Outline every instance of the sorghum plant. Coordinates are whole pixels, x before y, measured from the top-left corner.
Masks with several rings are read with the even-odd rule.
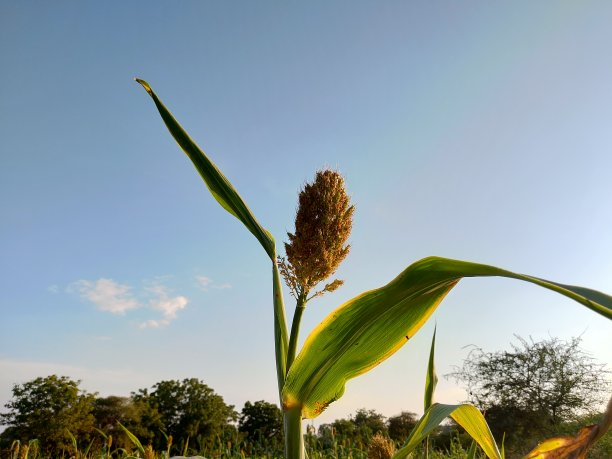
[[[261,244],[271,261],[273,284],[273,301],[276,367],[279,395],[285,421],[285,448],[287,459],[300,459],[304,457],[302,419],[315,417],[344,393],[346,381],[372,369],[399,349],[420,329],[443,299],[462,278],[500,276],[529,282],[564,295],[608,318],[612,319],[612,297],[590,289],[566,285],[481,264],[435,257],[429,257],[413,263],[388,284],[350,299],[325,318],[309,335],[299,353],[295,356],[299,320],[290,334],[287,327],[275,241],[271,234],[260,224],[229,181],[182,128],[145,81],[136,79],[152,98],[167,128],[199,172],[213,196],[223,208],[240,220]],[[310,260],[309,244],[299,241],[301,232],[310,233],[312,215],[319,215],[308,205],[296,219],[296,232],[290,235],[287,247],[287,261],[280,264],[299,308],[308,300],[325,273],[331,274],[347,250],[344,241],[331,244],[326,250],[334,254],[333,260]],[[304,200],[315,206],[323,195],[317,193],[317,179],[313,187],[303,191]],[[345,211],[343,231],[350,230],[348,223],[352,209],[339,193],[337,208]],[[434,404],[428,409],[432,417],[440,416],[441,406]],[[486,455],[497,458],[502,457],[494,444]],[[337,287],[338,283],[331,282],[321,292]],[[463,411],[469,422],[472,416],[468,410]],[[338,177],[332,173],[330,180],[339,183]]]

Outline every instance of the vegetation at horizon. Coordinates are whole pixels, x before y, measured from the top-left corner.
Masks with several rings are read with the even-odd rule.
[[[9,409],[0,419],[11,426],[0,435],[0,459],[61,457],[90,458],[112,457],[122,459],[132,456],[161,459],[175,455],[201,455],[209,458],[268,457],[284,457],[283,416],[277,405],[264,401],[246,402],[239,413],[206,384],[194,378],[181,381],[161,381],[149,389],[140,389],[128,397],[114,396],[103,397],[80,390],[78,382],[65,377],[49,376],[13,386],[13,399],[5,407]],[[520,338],[510,351],[492,353],[472,352],[455,376],[471,394],[471,399],[484,409],[488,423],[497,438],[503,438],[506,458],[521,457],[547,436],[574,434],[581,426],[599,421],[597,410],[610,385],[605,368],[582,352],[577,338],[567,342],[551,338],[540,342],[528,341]],[[417,425],[418,416],[408,411],[386,418],[374,410],[363,408],[348,418],[320,425],[318,429],[308,425],[303,439],[310,457],[364,458],[376,456],[376,447],[388,452],[401,447]],[[448,458],[466,457],[472,445],[471,437],[453,421],[436,428],[430,435],[427,446],[419,445],[411,457]],[[612,457],[612,436],[609,432],[590,452],[591,459]],[[511,369],[516,373],[513,388],[499,387],[492,391],[481,388],[497,381]],[[536,391],[546,392],[548,398],[538,403],[531,399]],[[500,357],[515,357],[509,365],[499,365]],[[549,362],[563,360],[563,366],[555,368]],[[548,355],[548,360],[538,359],[543,354]]]

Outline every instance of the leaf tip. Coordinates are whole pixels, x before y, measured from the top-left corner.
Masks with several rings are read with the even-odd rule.
[[[149,84],[144,80],[143,80],[136,77],[134,79],[137,83],[141,84],[146,91],[151,95],[152,94],[152,90]]]

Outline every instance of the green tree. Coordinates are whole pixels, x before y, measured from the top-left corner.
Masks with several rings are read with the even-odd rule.
[[[283,419],[281,410],[275,404],[264,401],[257,401],[253,403],[247,401],[242,409],[239,420],[238,430],[246,435],[248,442],[255,447],[255,452],[261,452],[265,450],[282,450],[284,442],[283,435]]]
[[[389,436],[391,439],[401,444],[405,442],[418,420],[418,416],[415,413],[403,411],[399,415],[388,418],[387,425]]]
[[[352,418],[352,422],[354,423],[359,434],[364,439],[368,440],[373,436],[378,433],[382,434],[386,436],[388,433],[387,427],[384,416],[374,410],[359,409]]]
[[[525,452],[541,440],[561,432],[564,423],[574,421],[587,413],[596,411],[606,396],[610,385],[604,365],[597,363],[580,348],[580,337],[567,341],[551,338],[538,342],[517,337],[518,343],[511,343],[512,351],[486,352],[478,348],[471,351],[461,368],[449,375],[465,384],[471,401],[484,411],[493,433],[500,440],[505,432],[507,448],[516,453]]]
[[[38,439],[42,450],[49,452],[72,448],[70,434],[81,440],[85,440],[93,431],[94,418],[91,413],[92,405],[95,395],[87,393],[79,389],[80,381],[75,381],[63,376],[52,375],[47,377],[40,377],[23,384],[14,384],[12,391],[12,398],[5,406],[9,411],[0,415],[1,423],[10,426],[2,436],[4,441],[20,440],[22,443],[32,439]]]
[[[324,448],[329,449],[335,445],[339,445],[345,448],[351,447],[362,450],[366,448],[372,438],[375,434],[379,433],[385,436],[388,434],[384,416],[378,413],[374,410],[359,409],[354,415],[347,419],[338,419],[329,424],[323,424],[319,426],[319,439]]]
[[[159,414],[155,408],[150,406],[142,400],[135,400],[129,397],[113,396],[109,396],[94,399],[92,413],[95,419],[95,427],[107,434],[113,436],[113,446],[124,448],[132,448],[133,444],[125,432],[117,423],[120,423],[141,440],[141,442],[147,443],[152,441],[156,433],[162,426]]]
[[[225,430],[235,428],[229,423],[237,419],[237,415],[232,406],[226,405],[222,397],[214,392],[211,388],[196,378],[191,379],[162,381],[154,385],[150,393],[145,389],[131,395],[135,401],[144,402],[159,413],[159,419],[166,433],[173,436],[175,444],[184,443],[189,439],[192,445],[200,444],[203,448],[211,445],[218,438],[223,438]],[[155,438],[155,444],[157,448],[165,446],[165,440],[159,431]]]

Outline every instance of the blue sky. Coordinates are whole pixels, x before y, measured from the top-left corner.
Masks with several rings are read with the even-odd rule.
[[[612,293],[611,75],[612,5],[608,2],[374,2],[353,1],[323,2],[15,2],[0,3],[0,289],[0,404],[7,402],[12,384],[54,373],[81,379],[84,389],[123,396],[164,379],[199,377],[239,409],[246,400],[276,400],[269,261],[253,237],[211,198],[191,164],[170,138],[148,96],[132,79],[136,76],[146,79],[179,120],[231,180],[260,220],[280,241],[292,229],[298,189],[323,166],[340,169],[356,207],[351,253],[337,274],[347,282],[340,290],[310,303],[303,322],[302,337],[338,305],[365,290],[383,285],[414,261],[430,254],[475,261]],[[514,335],[567,338],[583,334],[583,347],[603,363],[612,364],[610,324],[601,317],[560,296],[513,280],[463,280],[434,315],[438,326],[437,368],[442,375],[461,363],[472,344],[491,351],[507,348]],[[425,368],[433,320],[408,345],[373,371],[350,382],[345,395],[316,421],[325,422],[367,407],[389,416],[404,410],[421,411]],[[441,380],[436,399],[448,403],[465,397],[453,381]]]

